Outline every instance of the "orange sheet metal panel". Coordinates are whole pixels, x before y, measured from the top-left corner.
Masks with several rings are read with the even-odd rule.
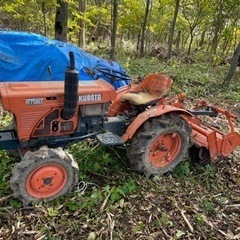
[[[32,108],[33,105],[44,105],[44,107],[56,107],[63,106],[64,96],[64,81],[58,81],[56,82],[10,82],[0,83],[1,99],[2,103],[6,109],[13,112],[19,108],[23,109]],[[101,79],[94,81],[83,81],[79,82],[79,105],[98,103],[113,101],[116,97],[116,93],[113,86]]]

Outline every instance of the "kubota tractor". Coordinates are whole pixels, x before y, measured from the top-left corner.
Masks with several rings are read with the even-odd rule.
[[[175,98],[166,98],[173,80],[164,75],[151,74],[141,83],[122,87],[116,91],[112,85],[101,79],[93,81],[78,81],[78,72],[75,68],[74,54],[70,53],[70,66],[65,73],[65,81],[53,82],[8,82],[0,83],[0,98],[3,109],[12,112],[14,121],[11,129],[0,131],[0,149],[11,151],[18,151],[21,161],[15,164],[12,171],[11,186],[15,196],[21,200],[25,205],[43,200],[49,201],[65,194],[74,188],[78,181],[78,166],[70,154],[63,150],[63,147],[90,137],[95,137],[105,145],[116,145],[125,144],[132,168],[148,176],[156,174],[161,174],[173,170],[176,165],[188,158],[189,152],[201,159],[208,157],[214,161],[222,157],[227,157],[240,143],[240,134],[234,131],[234,125],[232,120],[237,118],[227,111],[211,106],[207,106],[204,101],[200,103],[207,108],[203,111],[192,111],[185,109],[183,102],[184,95],[181,94]],[[202,122],[196,115],[204,115],[215,116],[219,113],[225,115],[230,125],[230,132],[226,134]],[[110,76],[114,77],[115,73],[105,72]]]

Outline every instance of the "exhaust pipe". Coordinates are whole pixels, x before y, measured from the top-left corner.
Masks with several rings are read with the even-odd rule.
[[[65,73],[64,90],[64,107],[62,113],[62,118],[65,120],[67,120],[73,117],[77,109],[78,97],[78,89],[79,73],[75,68],[75,60],[73,52],[69,52],[70,66],[66,69]]]

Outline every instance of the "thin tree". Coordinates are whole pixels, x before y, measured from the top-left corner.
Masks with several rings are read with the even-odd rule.
[[[207,0],[195,0],[191,3],[187,0],[183,1],[182,2],[182,13],[188,24],[189,29],[189,33],[190,37],[189,44],[188,48],[187,55],[190,55],[194,37],[195,35],[194,33],[196,28],[201,24],[205,15],[205,10],[207,6]],[[193,6],[194,3],[194,8]]]
[[[149,15],[150,4],[151,0],[147,0],[146,5],[144,19],[142,26],[140,45],[139,58],[140,56],[140,58],[144,56],[144,52],[145,38],[145,34],[147,23],[148,13]]]
[[[40,11],[42,15],[43,27],[43,35],[46,36],[47,36],[47,9],[48,11],[47,6],[47,2],[44,0],[42,1],[36,1],[36,4],[38,4],[41,10]]]
[[[116,39],[117,31],[118,15],[118,4],[117,0],[113,0],[112,7],[112,24],[111,41],[111,46],[110,55],[110,59],[115,60],[116,52]]]
[[[231,25],[234,21],[235,15],[237,19],[238,22],[239,18],[239,0],[226,1],[222,0],[215,0],[217,1],[213,2],[213,6],[215,6],[215,16],[213,24],[214,22],[213,38],[211,42],[211,54],[213,55],[217,54],[217,49],[222,36],[221,35],[226,27],[226,25]]]
[[[173,20],[171,26],[168,42],[168,51],[167,58],[169,61],[172,57],[172,50],[173,40],[175,29],[177,18],[179,7],[180,0],[176,0],[174,15]]]
[[[67,35],[68,27],[67,29],[68,15],[68,3],[64,1],[60,0],[57,0],[57,5],[55,21],[55,39],[60,41],[67,42]]]
[[[223,84],[227,86],[229,85],[230,81],[231,81],[235,71],[239,63],[240,59],[240,40],[238,44],[238,45],[233,55],[232,60],[230,65],[229,70],[224,80]]]
[[[218,1],[216,5],[216,17],[215,21],[214,26],[213,38],[211,44],[211,51],[212,55],[215,55],[217,51],[218,42],[221,30],[223,27],[224,22],[223,17],[223,1]]]
[[[79,20],[79,30],[78,41],[78,45],[83,48],[85,47],[85,31],[86,33],[85,25],[85,21],[83,17],[80,19]],[[84,16],[86,12],[87,6],[87,0],[79,0],[79,10],[82,14]]]

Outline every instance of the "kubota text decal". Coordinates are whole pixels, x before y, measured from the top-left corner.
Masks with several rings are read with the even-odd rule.
[[[101,101],[102,99],[102,95],[100,94],[89,94],[85,95],[80,95],[79,98],[79,102],[83,102],[94,101]]]

